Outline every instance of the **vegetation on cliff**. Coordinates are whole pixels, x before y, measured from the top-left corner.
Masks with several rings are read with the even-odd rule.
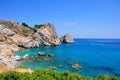
[[[118,77],[112,76],[108,76],[103,74],[99,75],[96,77],[85,77],[76,73],[66,72],[56,72],[52,70],[40,69],[38,69],[36,70],[31,73],[23,73],[12,71],[5,73],[0,73],[0,80],[120,80],[120,78]]]

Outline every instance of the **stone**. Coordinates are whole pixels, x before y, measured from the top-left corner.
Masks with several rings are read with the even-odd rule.
[[[74,40],[71,38],[70,34],[65,34],[67,35],[62,36],[60,39],[61,42],[64,43],[74,43]]]
[[[38,52],[38,56],[45,56],[47,55],[43,52]]]
[[[56,70],[56,67],[51,67],[48,69],[52,70]]]
[[[47,58],[46,57],[42,57],[42,60],[47,61]]]
[[[15,58],[18,62],[19,61],[23,58],[21,57],[17,55],[16,54]]]
[[[64,66],[62,65],[58,65],[59,68],[64,68]]]
[[[44,26],[35,29],[35,32],[29,28],[25,26],[21,25],[18,24],[12,21],[2,20],[0,20],[0,40],[7,42],[5,43],[15,44],[21,47],[26,47],[24,48],[33,47],[38,47],[42,45],[49,46],[56,46],[60,44],[60,41],[58,37],[54,27],[51,23],[46,23],[42,25]]]
[[[72,67],[74,69],[78,70],[82,67],[78,64],[73,64]]]
[[[54,57],[54,55],[52,54],[48,54],[49,57]]]
[[[29,57],[29,54],[26,54],[22,57],[25,58]]]

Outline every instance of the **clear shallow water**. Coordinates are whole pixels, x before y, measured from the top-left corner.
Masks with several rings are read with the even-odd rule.
[[[30,68],[34,70],[34,69],[39,68],[47,68],[56,67],[56,70],[59,71],[67,71],[76,72],[83,75],[88,76],[93,76],[93,77],[99,74],[103,74],[112,75],[120,76],[120,39],[75,39],[75,43],[73,44],[61,44],[60,46],[52,47],[47,46],[43,47],[27,49],[30,51],[22,52],[17,52],[16,55],[22,56],[26,54],[28,54],[32,56],[36,56],[38,52],[44,52],[48,54],[51,53],[55,55],[55,57],[44,57],[46,58],[37,57],[33,59],[21,62],[20,65],[28,66]],[[82,67],[81,69],[77,71],[72,68],[73,63],[74,64],[77,63],[81,65]]]

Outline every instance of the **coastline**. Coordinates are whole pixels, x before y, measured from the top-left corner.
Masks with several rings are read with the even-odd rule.
[[[38,55],[36,54],[39,52],[43,52],[48,53],[46,54],[52,53],[56,56],[47,64],[52,67],[56,67],[56,70],[60,71],[64,71],[67,70],[73,72],[72,65],[71,61],[75,60],[75,62],[78,61],[82,67],[78,72],[80,74],[82,74],[86,76],[97,76],[99,74],[113,75],[118,76],[120,75],[119,70],[120,70],[119,66],[120,65],[115,63],[119,63],[119,58],[120,46],[119,48],[120,41],[116,40],[117,39],[110,41],[112,40],[107,40],[107,41],[103,39],[104,40],[95,40],[84,39],[86,40],[81,39],[77,40],[75,38],[75,43],[73,44],[61,44],[60,46],[54,47],[47,47],[32,48],[32,51],[27,52],[28,55],[28,53],[32,56]],[[40,59],[42,59],[42,58],[38,59],[36,59],[23,62],[21,65],[25,66],[29,65],[28,67],[29,67],[34,70],[37,69],[34,67],[40,68],[38,67],[45,68],[43,67],[48,68],[46,67],[41,65],[46,64],[49,59],[46,58],[45,60],[47,60],[44,62],[41,61],[45,61]],[[21,52],[20,55],[24,55],[27,53],[25,52]],[[96,60],[96,58],[98,59],[100,60]],[[33,64],[35,66],[32,66]],[[67,68],[64,67],[68,66],[67,67]],[[71,64],[66,64],[69,63]],[[30,65],[31,63],[32,65]],[[115,65],[117,66],[114,66]]]

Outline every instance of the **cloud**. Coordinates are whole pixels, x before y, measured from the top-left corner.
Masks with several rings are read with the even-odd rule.
[[[76,26],[78,24],[75,22],[67,22],[63,25],[68,26]]]

